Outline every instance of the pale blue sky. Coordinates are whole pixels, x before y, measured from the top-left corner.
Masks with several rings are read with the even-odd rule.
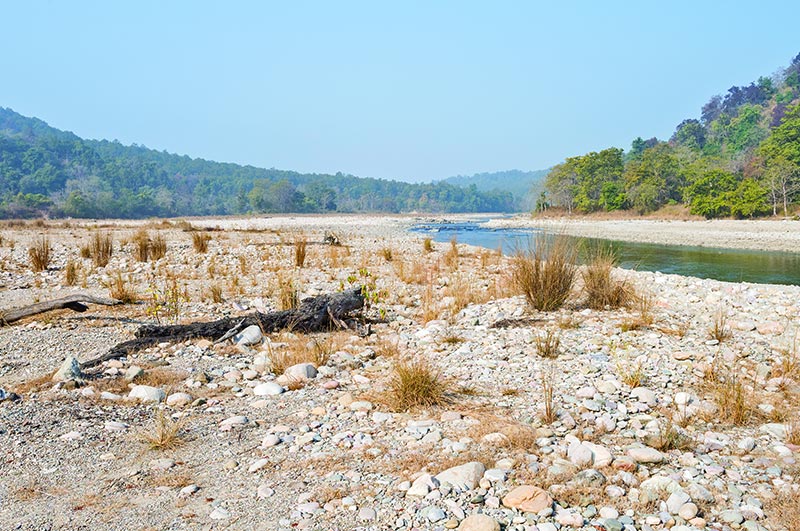
[[[379,2],[23,1],[0,1],[0,105],[90,138],[108,138],[202,158],[309,172],[347,172],[362,176],[419,180],[514,168],[529,170],[545,168],[569,156],[613,146],[627,147],[635,136],[667,138],[683,118],[696,117],[708,97],[786,66],[800,50],[797,28],[800,6],[797,1],[543,2]]]

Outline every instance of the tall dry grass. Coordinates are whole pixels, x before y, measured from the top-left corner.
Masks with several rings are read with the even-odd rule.
[[[577,269],[577,248],[563,235],[548,236],[540,234],[529,243],[528,250],[517,250],[511,261],[512,282],[517,291],[524,295],[529,306],[540,311],[552,311],[562,307],[570,294],[575,280]]]
[[[590,255],[587,263],[581,272],[583,283],[583,291],[586,296],[587,305],[592,309],[601,310],[608,308],[613,309],[630,305],[635,295],[633,288],[626,280],[618,280],[613,278],[612,272],[617,263],[616,257],[612,249],[607,247],[603,247],[593,251]]]
[[[35,272],[45,271],[49,266],[51,259],[52,250],[49,239],[46,235],[43,235],[28,248],[28,253],[31,265],[31,269]]]

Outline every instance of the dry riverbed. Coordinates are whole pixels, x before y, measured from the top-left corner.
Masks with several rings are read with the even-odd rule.
[[[438,244],[426,251],[422,236],[406,233],[411,217],[301,217],[259,219],[201,219],[179,222],[75,222],[0,226],[0,311],[73,293],[109,296],[111,290],[129,289],[139,302],[110,307],[92,306],[84,313],[56,310],[0,329],[0,529],[242,529],[548,531],[572,529],[629,530],[796,530],[800,524],[797,401],[800,394],[799,287],[729,283],[654,273],[614,271],[634,287],[644,302],[613,310],[589,310],[578,286],[564,308],[553,312],[532,312],[509,285],[510,260],[479,248]],[[131,338],[141,324],[202,321],[274,310],[290,302],[295,290],[300,298],[338,291],[353,284],[367,285],[374,302],[364,315],[373,332],[365,337],[347,329],[321,334],[255,334],[239,341],[162,343],[61,381],[51,378],[69,356],[86,361]],[[647,241],[791,250],[799,222],[611,222],[563,223],[568,233],[589,236],[647,234]],[[404,409],[390,392],[396,368],[411,360],[428,361],[448,384],[445,404]],[[138,230],[166,241],[166,255],[154,261],[136,260]],[[111,235],[115,248],[106,266],[80,255],[95,234]],[[53,253],[46,271],[32,273],[27,249],[47,235]],[[546,332],[560,340],[552,358],[543,357]],[[304,264],[295,265],[300,241],[307,241]],[[209,236],[205,253],[195,249],[197,235]],[[327,235],[337,238],[340,246],[324,244]]]

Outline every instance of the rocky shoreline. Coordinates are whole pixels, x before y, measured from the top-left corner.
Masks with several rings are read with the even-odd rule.
[[[132,337],[139,325],[155,321],[151,303],[92,308],[83,315],[61,310],[0,329],[0,386],[7,394],[0,404],[0,527],[11,529],[243,529],[549,531],[573,529],[632,530],[797,530],[800,430],[795,423],[800,363],[797,339],[800,287],[731,283],[646,272],[614,271],[648,299],[650,306],[597,311],[586,307],[578,290],[561,311],[533,313],[508,285],[509,259],[478,248],[437,244],[426,253],[421,236],[405,232],[412,218],[299,216],[290,218],[190,220],[191,226],[171,223],[7,227],[0,229],[0,310],[77,291],[107,296],[115,274],[120,271],[143,300],[164,292],[165,280],[174,277],[185,294],[176,319],[185,323],[278,308],[287,281],[304,298],[359,284],[369,285],[371,334],[365,338],[349,330],[309,335],[281,333],[216,344],[203,339],[160,344],[80,375],[51,376],[70,355],[83,362]],[[643,233],[659,239],[674,230],[681,241],[760,243],[766,249],[795,241],[797,222],[772,222],[752,238],[726,222],[615,222],[565,225],[567,233],[610,228],[608,235]],[[397,364],[413,357],[429,360],[449,383],[448,401],[442,406],[396,410],[385,397]],[[96,268],[77,251],[97,230],[112,233],[117,247],[108,265]],[[165,236],[168,254],[154,263],[133,259],[133,237],[140,228]],[[54,245],[50,269],[32,274],[26,248],[45,232]],[[160,424],[178,427],[175,447],[154,449],[148,438]],[[538,341],[548,329],[560,337],[557,357],[541,357]],[[300,352],[317,356],[277,374],[276,362]],[[208,253],[193,251],[192,234],[211,228]],[[65,286],[67,260],[81,263],[77,285]],[[296,241],[308,243],[304,267],[295,266]],[[544,419],[548,385],[552,387],[553,420]],[[323,244],[327,235],[335,235],[342,247]],[[727,335],[711,338],[721,319]],[[213,301],[211,286],[219,286],[223,300]]]

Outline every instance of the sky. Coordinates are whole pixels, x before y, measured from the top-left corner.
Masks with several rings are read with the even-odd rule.
[[[348,173],[360,176],[419,181],[510,169],[534,170],[550,167],[568,157],[613,146],[627,148],[635,136],[668,138],[683,118],[698,117],[700,108],[711,96],[785,68],[800,49],[796,23],[800,16],[800,3],[793,1],[746,2],[681,0],[666,2],[601,1],[543,2],[527,1],[279,2],[257,1],[0,1],[0,105],[87,138],[116,140],[206,159],[307,172]]]

